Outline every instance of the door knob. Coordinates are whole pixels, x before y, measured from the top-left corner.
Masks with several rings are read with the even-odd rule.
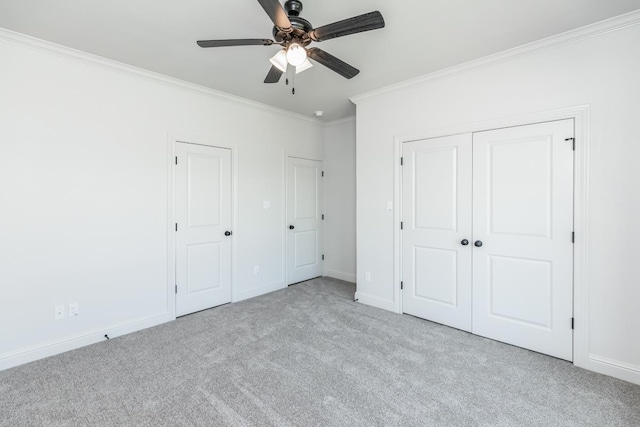
[[[230,231],[225,231],[224,235],[227,236],[231,236],[232,234],[232,232]]]
[[[461,242],[461,243],[463,246],[467,246],[469,243],[470,242],[466,239],[463,239]]]
[[[290,225],[289,228],[291,230],[293,230],[295,227],[292,225]]]
[[[483,246],[483,242],[479,240],[477,241],[475,241],[474,245],[477,247],[481,247]]]

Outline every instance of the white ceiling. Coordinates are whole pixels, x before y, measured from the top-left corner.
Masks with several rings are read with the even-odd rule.
[[[278,46],[256,46],[200,49],[195,43],[197,39],[271,38],[272,23],[256,0],[189,0],[181,1],[159,0],[0,0],[0,26],[9,29],[277,107],[311,116],[315,110],[325,110],[324,120],[332,120],[352,115],[356,109],[347,98],[352,96],[458,64],[638,9],[640,0],[309,0],[305,0],[302,16],[316,27],[374,10],[381,11],[387,23],[383,29],[312,44],[360,69],[361,73],[352,80],[347,80],[319,64],[296,77],[296,96],[284,84],[284,78],[277,86],[262,83],[270,66],[268,60],[277,50]]]

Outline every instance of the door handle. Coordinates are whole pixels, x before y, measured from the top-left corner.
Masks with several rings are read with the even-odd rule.
[[[293,230],[295,227],[292,225],[290,225],[289,228],[291,230]]]
[[[225,231],[224,235],[227,236],[227,237],[232,235],[232,232],[230,231]]]
[[[474,245],[479,248],[480,247],[484,246],[483,245],[483,242],[479,240],[478,240],[476,241],[475,241]]]
[[[461,242],[461,245],[466,246],[470,243],[469,242],[467,239],[463,239]]]

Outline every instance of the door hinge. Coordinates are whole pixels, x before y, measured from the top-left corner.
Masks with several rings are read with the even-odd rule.
[[[575,232],[572,232],[572,243],[575,243]]]
[[[403,230],[403,222],[401,222],[401,226],[400,229]]]
[[[325,260],[325,256],[324,253],[322,256],[322,260]]]
[[[403,290],[403,281],[401,281],[401,290]]]
[[[403,166],[403,157],[400,157],[400,165]]]
[[[326,219],[325,218],[325,216],[323,213],[322,215],[322,220]]]
[[[178,158],[179,157],[175,156],[175,163],[177,166],[178,162]]]
[[[574,322],[575,324],[574,319],[575,318],[571,318],[571,328],[573,331],[574,327]]]
[[[175,223],[175,230],[177,233],[178,229],[178,225],[179,224]]]
[[[573,150],[575,151],[576,146],[576,142],[575,138],[566,138],[565,141],[572,141]]]
[[[177,283],[175,286],[175,294],[177,294],[177,289],[178,291]]]

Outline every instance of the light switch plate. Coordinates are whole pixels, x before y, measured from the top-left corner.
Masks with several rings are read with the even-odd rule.
[[[78,303],[70,303],[69,306],[69,317],[74,317],[79,315],[79,307]]]

